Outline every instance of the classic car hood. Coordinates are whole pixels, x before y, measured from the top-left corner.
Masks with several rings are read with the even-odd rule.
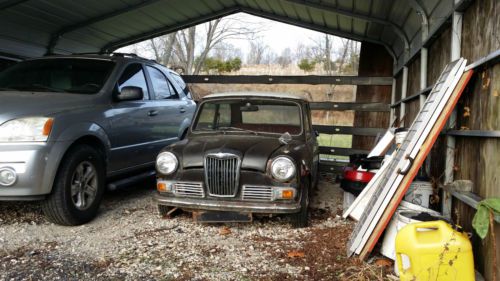
[[[180,157],[184,168],[199,167],[203,167],[203,161],[205,153],[229,152],[233,151],[242,154],[242,168],[265,171],[267,162],[270,156],[278,149],[285,146],[280,144],[277,136],[273,137],[266,136],[244,135],[216,135],[190,136],[188,140],[176,144],[171,147],[174,152]],[[290,144],[293,145],[293,140]]]
[[[0,94],[0,124],[8,120],[26,116],[45,116],[67,110],[73,110],[85,107],[91,106],[92,104],[91,100],[94,99],[94,95],[86,95],[38,92],[18,92],[14,91],[10,92],[2,91]]]

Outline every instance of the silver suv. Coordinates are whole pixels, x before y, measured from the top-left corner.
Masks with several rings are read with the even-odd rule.
[[[14,65],[0,73],[0,200],[42,200],[42,208],[49,221],[64,225],[76,225],[86,223],[96,216],[105,187],[117,188],[154,173],[155,156],[163,147],[183,138],[191,122],[196,106],[186,85],[178,74],[152,61],[135,56],[122,54],[108,55],[82,55],[56,56],[27,60]]]

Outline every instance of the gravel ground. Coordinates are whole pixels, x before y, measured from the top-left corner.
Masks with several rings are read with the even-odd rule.
[[[170,218],[160,218],[151,200],[154,191],[151,183],[135,188],[106,195],[97,219],[86,225],[75,227],[62,227],[45,221],[36,203],[0,203],[0,280],[369,280],[380,279],[386,274],[383,269],[345,257],[345,246],[353,224],[339,218],[342,193],[338,186],[322,181],[317,192],[323,196],[315,196],[312,203],[311,226],[303,229],[292,229],[286,217],[258,218],[253,223],[220,225],[216,224],[207,225],[194,222],[188,214],[182,213]]]

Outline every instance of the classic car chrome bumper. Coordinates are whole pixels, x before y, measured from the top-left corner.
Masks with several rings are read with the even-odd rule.
[[[186,209],[199,210],[224,211],[232,211],[254,213],[282,214],[291,213],[296,213],[300,211],[301,207],[299,202],[248,202],[225,200],[211,200],[195,198],[174,197],[164,196],[155,193],[154,200],[158,204]]]

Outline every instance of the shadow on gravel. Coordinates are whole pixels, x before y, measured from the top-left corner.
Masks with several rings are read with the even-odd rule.
[[[0,225],[10,225],[18,223],[39,224],[48,223],[44,216],[39,201],[5,201],[0,203]],[[115,209],[117,206],[125,201],[133,200],[136,198],[141,198],[145,196],[151,196],[155,188],[155,179],[148,179],[133,186],[113,191],[106,191],[103,198],[98,216]]]

